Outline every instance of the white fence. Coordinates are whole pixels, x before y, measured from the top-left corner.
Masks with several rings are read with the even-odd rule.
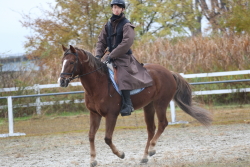
[[[211,77],[225,76],[240,75],[245,75],[250,74],[250,70],[244,70],[240,71],[235,71],[221,72],[207,73],[189,74],[179,73],[185,78],[194,78]],[[240,92],[250,92],[250,88],[242,88],[240,89],[229,89],[213,90],[201,91],[197,91],[193,92],[193,95],[205,95],[220,94],[224,94]],[[188,123],[184,121],[176,121],[175,106],[174,101],[172,101],[170,102],[171,114],[171,118],[172,122],[169,124],[175,124],[184,123]],[[221,83],[226,82],[228,81],[221,81]],[[243,80],[246,81],[250,81],[249,79],[247,80]],[[209,82],[206,82],[208,83],[203,83],[204,84],[208,84]],[[211,83],[213,83],[214,82],[210,82]]]
[[[2,106],[0,106],[0,110],[1,109],[8,107],[9,132],[9,134],[0,135],[0,137],[14,136],[21,135],[26,135],[22,133],[14,133],[13,118],[13,108],[22,107],[32,106],[36,106],[36,108],[37,114],[41,114],[41,106],[46,105],[53,105],[57,102],[53,101],[47,102],[41,102],[40,100],[40,96],[49,96],[44,94],[40,94],[40,90],[42,89],[49,88],[56,88],[60,86],[58,84],[54,84],[40,85],[36,84],[36,85],[24,88],[24,90],[34,90],[34,92],[38,94],[32,97],[36,97],[36,103],[31,103],[27,105],[18,105],[12,106],[12,98],[11,96],[7,97],[0,97],[0,99],[5,98],[9,99],[8,100],[8,105]],[[185,74],[181,73],[181,75],[185,78],[194,78],[209,77],[224,76],[239,75],[243,75],[250,74],[250,70],[246,70],[242,71],[238,71],[218,72],[211,73],[189,74]],[[192,93],[195,95],[200,95],[221,94],[229,93],[242,92],[250,92],[250,88],[242,88],[240,89],[228,89],[216,90],[200,91],[196,91]],[[184,121],[180,121],[178,122],[176,121],[175,106],[173,101],[170,102],[171,114],[171,120],[170,124],[186,123],[188,123]],[[11,87],[13,88],[2,88],[1,87],[0,92],[6,92],[17,91],[21,88],[15,87]],[[81,86],[81,82],[73,82],[69,84],[72,86]],[[76,100],[73,102],[78,103],[82,103],[85,101],[81,100]],[[71,101],[59,101],[59,104],[65,103],[69,103]],[[238,80],[241,81],[250,81],[250,80],[246,79],[248,80]],[[16,98],[20,98],[23,96],[17,96],[19,97],[14,97]],[[33,95],[25,95],[27,96],[31,96]],[[209,84],[207,83],[201,83],[204,84]],[[65,94],[63,93],[58,93],[61,94]],[[50,95],[54,95],[56,94],[52,94]],[[64,93],[67,94],[69,93]]]
[[[24,107],[31,106],[35,106],[36,108],[36,112],[39,116],[41,113],[41,106],[50,105],[54,105],[55,103],[60,104],[67,103],[71,102],[69,100],[56,102],[57,101],[41,102],[40,97],[39,95],[37,98],[36,96],[36,103],[30,103],[27,105],[17,105],[13,106],[13,108]],[[36,94],[40,94],[40,90],[43,89],[54,88],[58,88],[60,87],[59,84],[50,84],[42,85],[36,84],[33,86],[29,86],[22,89],[25,90],[34,90],[35,95]],[[11,88],[2,88],[1,87],[0,92],[8,92],[17,91],[21,89],[22,88],[17,87],[13,87]],[[75,86],[82,86],[80,82],[73,82],[68,85]],[[76,100],[73,102],[78,103],[80,103],[84,101],[82,100]],[[0,109],[6,108],[9,106],[5,105],[4,106],[0,106]]]

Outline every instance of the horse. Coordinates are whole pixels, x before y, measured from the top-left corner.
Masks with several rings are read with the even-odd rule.
[[[112,140],[112,137],[121,106],[122,102],[122,99],[120,95],[110,83],[108,68],[106,64],[97,59],[89,52],[79,48],[70,45],[69,49],[62,45],[62,48],[64,52],[62,59],[62,69],[58,81],[61,87],[67,87],[70,81],[76,78],[80,79],[81,83],[85,90],[85,104],[90,112],[90,127],[89,131],[90,153],[90,166],[97,166],[95,143],[95,136],[100,124],[102,117],[106,118],[105,127],[105,142],[116,156],[123,159],[125,155],[123,151],[117,149]],[[148,156],[153,156],[156,152],[155,147],[160,136],[168,125],[168,122],[166,116],[166,110],[172,98],[182,110],[197,120],[202,124],[206,126],[210,125],[212,121],[212,117],[209,111],[192,104],[192,92],[190,84],[179,74],[168,70],[162,66],[155,64],[147,64],[143,66],[146,68],[153,80],[153,85],[145,88],[140,93],[130,96],[135,109],[143,108],[147,129],[148,137],[141,163],[148,163]],[[158,125],[157,132],[154,119],[155,115],[158,117]]]

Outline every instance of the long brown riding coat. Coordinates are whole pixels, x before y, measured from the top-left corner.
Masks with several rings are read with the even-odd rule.
[[[132,45],[134,40],[135,34],[134,30],[135,26],[130,23],[126,23],[123,28],[123,38],[121,43],[109,54],[110,58],[111,58],[115,59],[114,60],[113,66],[114,64],[116,66],[114,70],[115,72],[115,76],[117,84],[118,84],[119,90],[131,90],[146,87],[151,86],[153,81],[151,77],[147,71],[135,58],[132,54],[126,54]],[[106,23],[101,32],[98,38],[98,40],[96,48],[96,55],[103,55],[105,50],[108,46],[106,40],[107,42],[107,34],[108,28],[107,23]],[[119,19],[115,20],[112,24],[113,34],[116,30],[116,28],[121,19],[125,17],[123,13],[123,16]],[[115,41],[115,36],[114,39],[113,44]]]

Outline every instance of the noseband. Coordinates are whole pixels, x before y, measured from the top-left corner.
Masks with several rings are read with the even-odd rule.
[[[72,73],[61,73],[60,76],[61,78],[65,79],[70,82],[71,81],[77,78],[79,78],[86,75],[90,74],[97,71],[103,67],[106,66],[107,62],[103,63],[105,64],[96,69],[88,73],[76,76],[77,77],[73,77],[74,75],[74,73],[76,69],[76,67],[79,61],[79,58],[77,52],[75,53],[65,53],[64,56],[70,54],[72,54],[76,56],[76,61],[74,63],[74,67]],[[70,77],[66,79],[67,78],[65,78],[61,75],[70,75]],[[85,51],[83,50],[81,51],[85,52],[83,53],[87,55]]]

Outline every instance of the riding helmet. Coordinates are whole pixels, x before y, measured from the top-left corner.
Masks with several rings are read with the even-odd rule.
[[[122,8],[123,8],[127,7],[125,5],[125,1],[123,0],[112,0],[111,4],[111,8],[113,5],[117,5]]]

